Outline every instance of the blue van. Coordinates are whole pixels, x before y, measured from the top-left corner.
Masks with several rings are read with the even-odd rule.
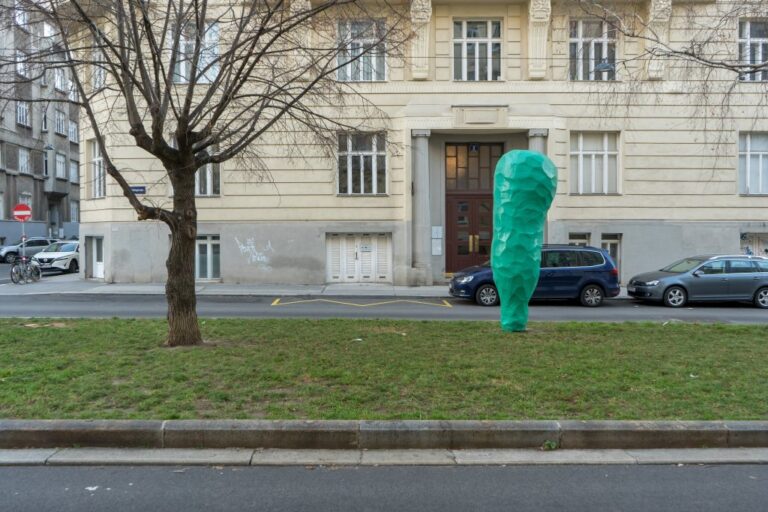
[[[596,307],[601,305],[605,297],[616,297],[620,292],[617,267],[606,250],[588,246],[556,245],[544,245],[542,249],[540,277],[532,299],[577,299],[583,306]],[[499,304],[499,298],[489,261],[482,265],[467,268],[455,273],[449,284],[449,292],[452,296],[470,299],[483,306],[495,306]]]

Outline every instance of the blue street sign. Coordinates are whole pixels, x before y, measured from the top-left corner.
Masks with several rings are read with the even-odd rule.
[[[146,186],[132,186],[130,187],[132,192],[137,195],[141,195],[146,194]]]

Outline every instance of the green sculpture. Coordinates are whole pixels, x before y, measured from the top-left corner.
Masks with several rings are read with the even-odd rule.
[[[539,278],[544,226],[547,212],[554,198],[557,184],[557,169],[550,159],[536,151],[514,150],[503,155],[496,166],[494,178],[494,198],[493,235],[491,261],[494,279],[499,295],[501,306],[501,326],[504,331],[516,332],[525,330],[528,318],[528,303],[535,289]]]

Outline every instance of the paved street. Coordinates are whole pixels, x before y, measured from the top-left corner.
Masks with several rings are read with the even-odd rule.
[[[198,310],[201,316],[212,317],[288,318],[297,317],[332,318],[386,318],[452,320],[498,320],[499,309],[481,307],[464,300],[435,298],[349,297],[262,297],[212,296],[198,296]],[[630,300],[612,300],[600,308],[586,308],[566,302],[539,303],[531,306],[530,317],[533,321],[676,321],[696,322],[765,323],[768,319],[768,311],[741,304],[701,305],[677,310],[651,304],[638,304]],[[0,317],[35,317],[44,316],[67,317],[164,317],[166,313],[165,298],[161,295],[144,295],[72,294],[50,295],[43,294],[13,297],[8,295],[0,297]]]
[[[665,466],[637,466],[605,465],[591,466],[362,467],[0,467],[0,509],[17,512],[63,512],[159,510],[210,511],[278,510],[293,511],[470,511],[557,511],[620,510],[624,512],[641,511],[762,511],[768,499],[768,465]]]

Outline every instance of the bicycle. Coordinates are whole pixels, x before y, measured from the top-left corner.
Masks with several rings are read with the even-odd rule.
[[[38,282],[41,278],[41,271],[39,266],[33,262],[30,263],[29,259],[25,257],[21,257],[16,259],[10,270],[11,281],[15,284],[23,284],[31,282]]]

